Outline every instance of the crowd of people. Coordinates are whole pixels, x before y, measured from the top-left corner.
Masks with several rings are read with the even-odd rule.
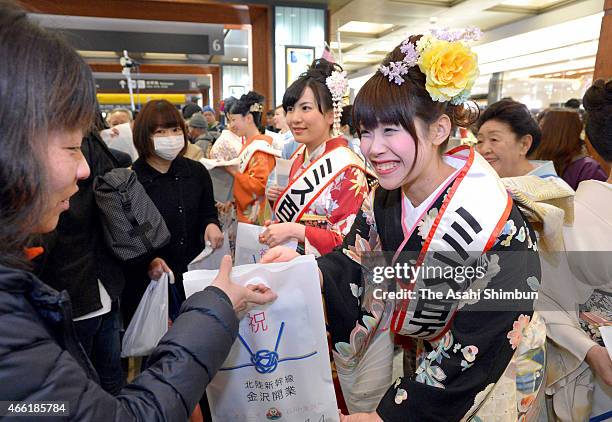
[[[604,343],[598,327],[612,325],[612,213],[612,81],[597,80],[585,91],[581,111],[572,107],[549,108],[536,115],[523,104],[507,98],[480,109],[468,99],[479,68],[470,44],[476,36],[473,30],[413,35],[394,48],[348,106],[344,102],[348,83],[341,65],[319,58],[288,87],[279,106],[266,112],[264,96],[254,91],[224,100],[220,111],[191,102],[180,109],[166,100],[149,100],[136,115],[122,107],[101,115],[90,68],[59,35],[41,28],[16,6],[0,1],[0,233],[0,401],[67,401],[72,420],[210,420],[204,390],[227,356],[237,335],[239,319],[248,308],[273,302],[277,295],[263,284],[243,287],[231,281],[232,258],[225,256],[213,285],[185,299],[182,280],[190,262],[206,247],[218,249],[228,240],[234,250],[238,223],[262,226],[259,243],[270,248],[261,263],[284,262],[306,254],[316,256],[341,422],[408,421],[579,421],[612,419],[612,354]],[[127,260],[112,252],[96,190],[99,178],[118,168],[129,168],[161,217],[169,236],[163,245]],[[129,379],[121,354],[121,338],[149,283],[165,274],[171,274],[169,331]],[[440,276],[378,281],[371,276],[376,259],[389,266],[483,268],[483,276],[464,285]],[[504,296],[494,301],[461,297],[435,303],[425,297],[392,299],[375,292],[430,289],[443,293],[483,290],[516,292],[522,299]],[[473,133],[475,146],[461,140],[458,127]],[[402,357],[401,377],[395,378],[398,354]],[[218,196],[230,184],[229,197]],[[152,228],[140,226],[135,237]],[[293,239],[296,250],[283,246]]]

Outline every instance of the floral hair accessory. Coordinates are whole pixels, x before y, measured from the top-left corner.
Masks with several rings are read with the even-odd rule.
[[[405,56],[402,61],[391,62],[388,66],[381,65],[380,68],[381,73],[389,78],[389,81],[401,85],[405,80],[401,77],[408,73],[408,69],[416,65],[419,57],[415,45],[407,40],[406,40],[401,44],[400,50]]]
[[[479,75],[477,55],[469,48],[469,43],[480,39],[482,33],[479,29],[471,27],[462,30],[432,29],[429,34],[423,35],[415,44],[406,39],[402,44],[399,50],[406,56],[400,61],[391,62],[387,65],[381,65],[379,69],[382,74],[388,78],[390,82],[400,85],[405,81],[403,76],[407,74],[410,68],[418,65],[420,70],[426,77],[426,83],[425,87],[433,100],[442,102],[449,101],[455,105],[463,104],[469,97],[470,91]]]
[[[333,136],[335,137],[341,135],[340,127],[343,105],[342,100],[348,88],[348,80],[346,71],[333,71],[331,75],[326,78],[326,85],[332,96],[334,117],[333,130]]]
[[[263,112],[263,104],[259,103],[255,103],[251,105],[249,109],[250,112]]]

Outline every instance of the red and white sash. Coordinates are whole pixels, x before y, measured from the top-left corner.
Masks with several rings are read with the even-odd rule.
[[[414,268],[468,266],[473,265],[483,254],[491,248],[504,226],[512,207],[512,200],[496,173],[486,161],[470,147],[461,146],[445,154],[452,163],[465,162],[455,166],[459,171],[452,185],[426,238]],[[392,330],[401,335],[434,340],[444,335],[448,329],[459,304],[459,300],[429,300],[417,294],[417,300],[398,300],[391,324]],[[420,271],[414,283],[400,283],[400,287],[418,292],[424,289],[434,292],[441,292],[444,299],[449,290],[463,291],[468,283],[461,286],[454,279],[450,278],[441,283],[423,279],[423,271]],[[402,226],[405,237],[393,259],[393,265],[423,216],[422,215],[411,229],[404,226],[404,209],[402,204]],[[428,213],[431,203],[425,209],[424,213]],[[441,192],[445,192],[448,186],[444,186]]]
[[[281,222],[298,222],[310,206],[331,182],[349,167],[356,167],[364,171],[363,161],[353,152],[349,148],[341,146],[323,154],[309,165],[302,174],[292,180],[279,197],[274,206],[274,212],[277,219]]]
[[[242,150],[238,157],[239,161],[239,170],[242,174],[245,171],[252,157],[255,153],[259,151],[272,155],[276,157],[280,157],[280,153],[273,148],[266,140],[260,139],[255,139],[247,146]]]

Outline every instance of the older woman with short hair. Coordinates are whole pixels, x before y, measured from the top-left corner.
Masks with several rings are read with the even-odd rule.
[[[531,161],[527,158],[537,149],[541,139],[541,130],[533,116],[525,105],[513,100],[505,99],[490,105],[481,115],[477,123],[477,135],[478,143],[475,148],[483,156],[502,178],[530,175],[543,176],[556,175],[553,163],[548,161]]]

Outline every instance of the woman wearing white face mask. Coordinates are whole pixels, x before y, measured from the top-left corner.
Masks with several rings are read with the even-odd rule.
[[[182,274],[187,271],[187,266],[202,250],[208,241],[215,249],[223,244],[223,235],[221,231],[214,199],[210,175],[203,165],[183,156],[187,147],[185,124],[178,110],[166,100],[155,100],[147,103],[139,114],[134,125],[134,143],[141,157],[133,164],[133,170],[163,217],[172,236],[169,243],[135,269],[132,279],[142,279],[144,283],[137,283],[136,288],[129,289],[128,297],[124,301],[135,308],[148,279],[160,277],[162,272],[172,270],[177,280],[179,293],[183,295],[182,282]]]

